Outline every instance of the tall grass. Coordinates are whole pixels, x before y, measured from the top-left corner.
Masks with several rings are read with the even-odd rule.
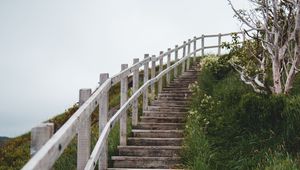
[[[185,141],[184,160],[187,168],[192,169],[278,169],[298,169],[299,165],[297,156],[300,150],[299,146],[300,142],[300,127],[299,123],[300,115],[300,98],[296,92],[291,96],[286,96],[254,93],[251,88],[240,81],[239,77],[224,60],[213,57],[209,57],[203,60],[202,66],[202,70],[197,83],[191,86],[193,93],[193,98],[186,126]]]

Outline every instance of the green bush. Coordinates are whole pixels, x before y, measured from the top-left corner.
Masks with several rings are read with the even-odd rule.
[[[299,135],[300,129],[300,96],[292,96],[294,97],[289,97],[286,102],[286,106],[282,114],[282,116],[284,120],[284,133],[283,135],[287,144],[288,144],[288,147],[291,151],[300,150],[300,145],[299,147],[300,141],[300,133]]]

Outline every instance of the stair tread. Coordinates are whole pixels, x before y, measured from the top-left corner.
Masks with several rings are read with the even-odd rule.
[[[142,132],[157,133],[161,132],[170,133],[183,132],[183,130],[156,130],[142,129],[132,129],[132,132]]]
[[[107,170],[184,170],[182,169],[156,169],[150,168],[152,169],[142,168],[107,168]]]
[[[112,156],[112,160],[142,160],[140,161],[145,160],[179,160],[182,158],[180,157],[149,157],[133,156]]]
[[[150,123],[144,122],[140,122],[137,124],[153,125],[151,124],[156,125],[184,125],[184,123],[154,123],[148,122]]]
[[[186,118],[181,116],[179,117],[180,116],[176,117],[172,116],[168,117],[162,117],[148,116],[141,116],[141,118],[151,118],[155,119],[153,118],[158,119],[181,119],[181,118],[183,119]]]
[[[127,146],[118,146],[119,149],[125,148],[136,149],[181,149],[184,147],[180,146],[135,146],[129,145]]]
[[[143,140],[183,140],[183,138],[151,138],[137,137],[128,137],[128,139]]]

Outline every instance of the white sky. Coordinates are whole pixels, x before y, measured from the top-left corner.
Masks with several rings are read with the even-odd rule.
[[[0,136],[15,136],[25,132],[37,124],[64,111],[78,100],[78,89],[83,88],[96,88],[98,80],[99,73],[107,72],[112,74],[119,72],[121,63],[127,63],[131,64],[134,57],[143,58],[143,53],[157,54],[161,51],[181,43],[189,38],[206,34],[225,33],[235,31],[239,31],[240,25],[233,17],[233,13],[228,5],[227,0],[92,0],[25,0],[0,0],[0,132]],[[238,7],[246,7],[246,0],[234,0],[234,4]]]

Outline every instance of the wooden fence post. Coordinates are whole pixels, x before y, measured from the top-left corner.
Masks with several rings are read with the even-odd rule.
[[[39,125],[33,128],[32,127],[31,134],[31,138],[30,155],[31,157],[35,155],[36,151],[37,153],[41,147],[50,139],[54,132],[54,124],[52,123],[43,123]]]
[[[167,85],[169,85],[171,81],[171,78],[170,73],[169,71],[166,75],[166,81]],[[171,53],[169,53],[167,57],[167,68],[169,68],[171,64]],[[168,48],[168,52],[172,51],[171,50],[171,48]]]
[[[189,56],[187,60],[187,70],[191,69],[190,68],[190,60],[192,55],[191,54],[191,39],[188,39],[188,51],[187,54],[188,52],[187,56],[188,54]]]
[[[222,55],[221,54],[221,44],[222,46],[221,41],[221,33],[219,33],[218,38],[218,47],[219,45],[218,50],[218,56]]]
[[[127,111],[124,112],[126,113],[122,113],[120,120],[120,145],[122,146],[126,146],[127,144]],[[128,78],[127,76],[121,79],[121,89],[120,103],[120,107],[127,101],[128,95],[127,97],[128,87]],[[128,68],[128,64],[123,64],[122,63],[121,68],[122,71]]]
[[[148,87],[143,93],[143,111],[146,111],[148,107]],[[146,62],[144,65],[144,82],[145,84],[148,80],[149,76],[149,62]],[[145,54],[144,56],[144,60],[145,59],[149,57],[149,54]]]
[[[160,55],[161,59],[160,57],[159,64],[159,73],[157,74],[160,74],[162,72],[163,68],[163,56],[162,58],[161,55],[165,52],[161,51],[160,50]],[[162,91],[163,82],[163,78],[160,78],[158,82],[158,93],[161,93]]]
[[[80,126],[79,124],[78,132],[78,136],[77,141],[78,139],[77,146],[77,169],[80,170],[84,169],[85,166],[88,160],[90,155],[91,139],[91,119],[89,116]],[[80,106],[84,104],[84,103],[91,95],[92,90],[90,89],[80,89],[79,94],[79,104]]]
[[[108,120],[108,115],[109,99],[109,95],[108,91],[106,91],[100,96],[99,101],[99,137]],[[99,163],[99,170],[106,170],[108,166],[107,165],[108,162],[107,161],[108,151],[107,140],[106,143],[100,156]],[[109,77],[109,74],[107,73],[101,73],[99,79],[99,83],[100,87]]]
[[[202,40],[201,38],[202,42],[201,44],[202,46],[202,58],[205,54],[205,46],[204,42],[205,44],[204,38],[205,40],[205,35],[202,35]]]
[[[175,64],[178,60],[178,45],[176,45],[175,48]],[[176,66],[174,69],[174,78],[177,78],[178,73],[178,69]]]
[[[182,57],[183,59],[186,55],[186,41],[184,41],[183,51],[183,55]],[[185,71],[185,64],[186,64],[184,60],[182,63],[182,69],[181,73],[182,75]]]
[[[247,41],[246,40],[246,34],[244,30],[242,33],[243,38],[243,42]]]
[[[134,100],[134,101],[132,105],[132,125],[135,126],[138,124],[138,99]],[[135,69],[137,70],[134,70],[133,75],[133,85],[132,90],[134,94],[138,89],[139,87],[139,69]],[[134,58],[133,60],[133,64],[135,64],[139,62],[139,58]]]
[[[151,79],[155,78],[156,72],[155,68],[156,70],[156,56],[154,55],[152,55],[151,60],[152,61],[151,68]],[[152,84],[151,87],[151,94],[153,98],[155,95],[155,84]]]
[[[194,36],[194,41],[193,45],[194,55],[193,62],[196,62],[196,57],[197,51],[196,53],[197,47],[197,38],[198,37]]]

